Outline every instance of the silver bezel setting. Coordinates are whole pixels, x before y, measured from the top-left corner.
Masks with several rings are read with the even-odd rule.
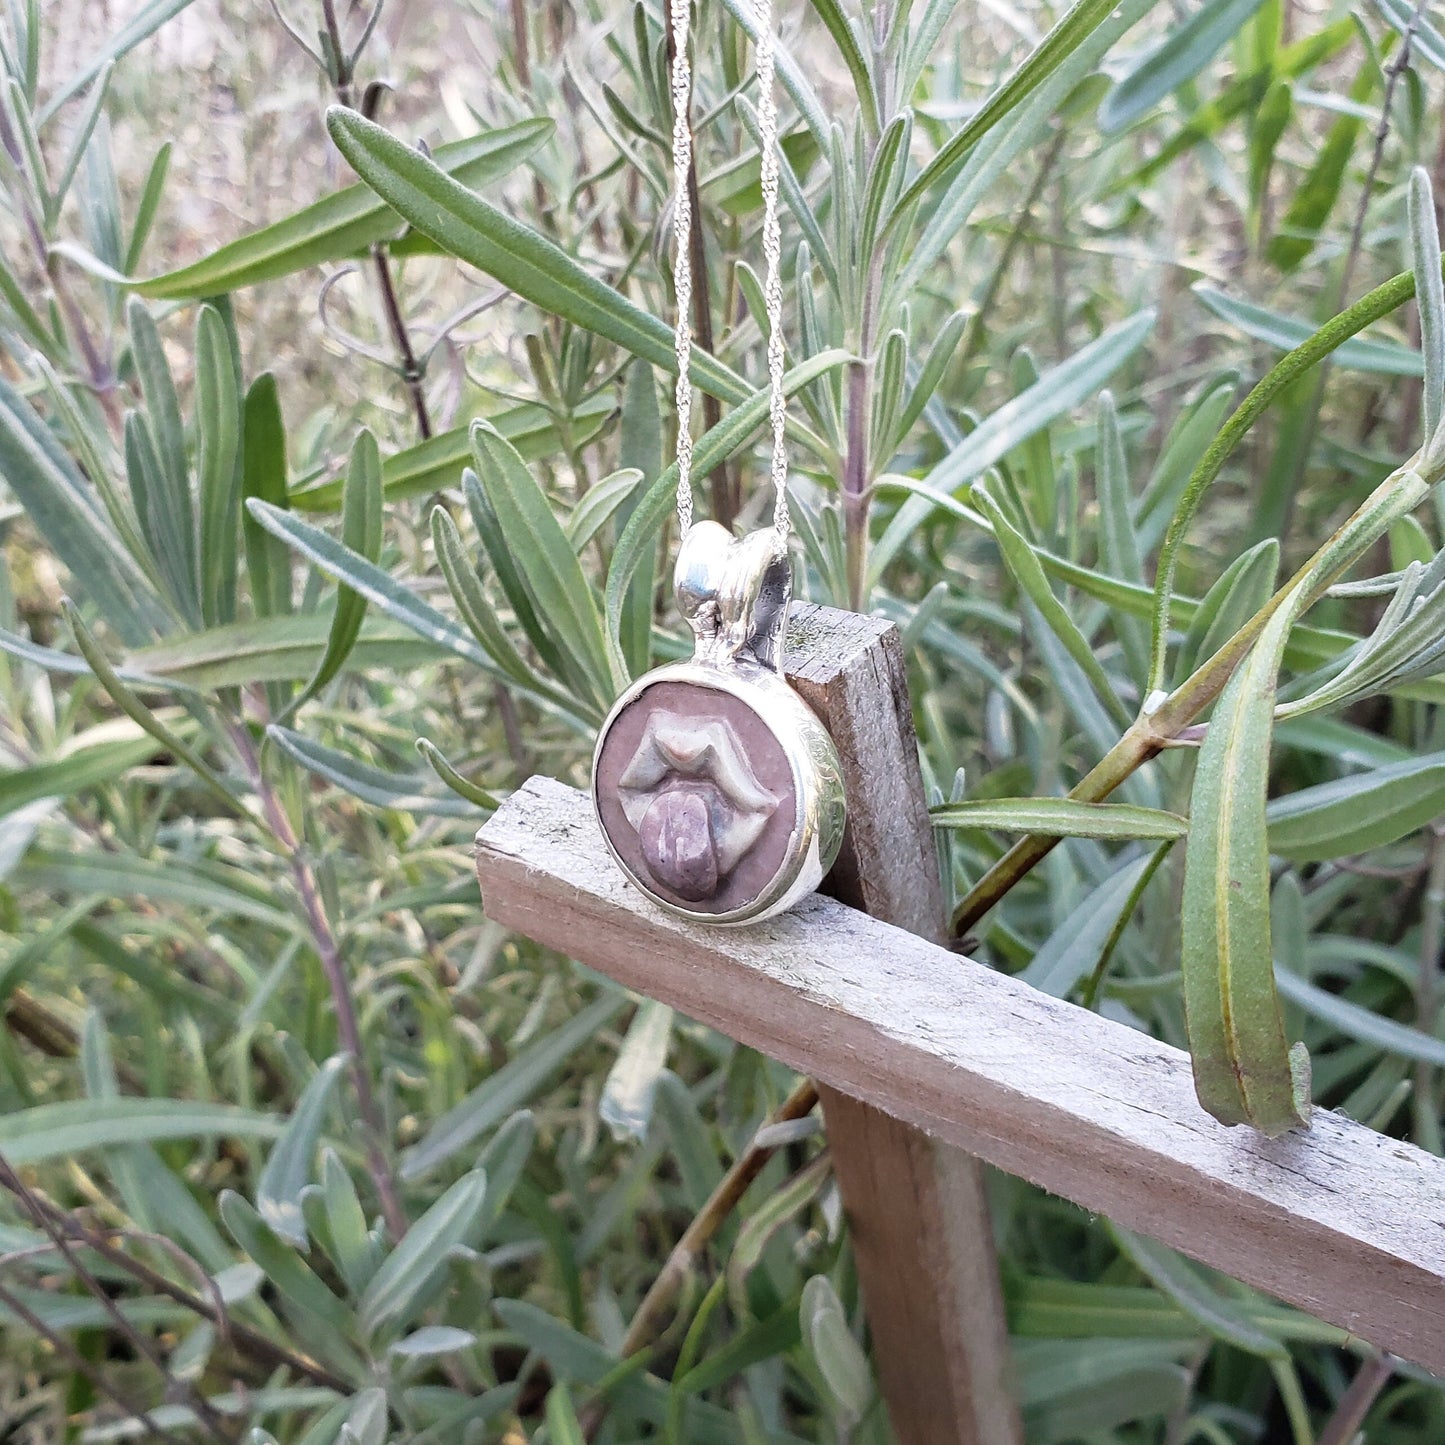
[[[737,662],[725,667],[690,660],[661,667],[639,678],[617,700],[602,727],[594,753],[591,792],[600,822],[598,763],[611,726],[620,714],[652,687],[668,681],[732,695],[752,710],[770,731],[788,759],[795,790],[795,816],[785,855],[773,878],[750,903],[723,913],[688,908],[660,895],[621,855],[604,825],[601,830],[610,852],[627,878],[661,908],[674,915],[707,924],[725,926],[759,922],[787,910],[818,887],[835,860],[843,839],[844,801],[841,771],[834,745],[822,723],[780,675],[762,664]]]

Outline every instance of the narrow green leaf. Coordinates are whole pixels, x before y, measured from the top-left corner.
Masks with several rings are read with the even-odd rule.
[[[1080,802],[1067,797],[986,799],[938,804],[931,809],[932,826],[947,828],[988,828],[1003,831],[1059,837],[1073,836],[1115,840],[1144,839],[1166,840],[1186,836],[1188,820],[1175,814],[1151,808],[1125,804]]]
[[[1198,760],[1187,845],[1182,910],[1182,965],[1187,1026],[1197,1091],[1204,1107],[1223,1123],[1251,1123],[1271,1137],[1308,1123],[1308,1086],[1292,1066],[1276,994],[1270,941],[1269,864],[1265,806],[1276,677],[1289,618],[1276,618],[1234,675],[1217,704]]]
[[[438,793],[427,776],[393,774],[308,738],[278,724],[267,727],[267,737],[302,767],[373,806],[414,813],[456,817],[479,821],[477,806],[451,793]]]
[[[867,1359],[849,1328],[841,1303],[825,1275],[815,1275],[804,1285],[800,1309],[803,1342],[845,1418],[854,1422],[860,1421],[868,1408],[873,1392],[873,1384]]]
[[[1275,78],[1293,78],[1306,75],[1358,40],[1356,21],[1347,16],[1278,50],[1271,64],[1252,67],[1228,85],[1216,99],[1198,108],[1178,133],[1165,142],[1150,159],[1131,171],[1122,171],[1114,189],[1133,193],[1163,171],[1181,155],[1218,135],[1230,122],[1257,104],[1263,92]]]
[[[1388,845],[1421,829],[1445,812],[1445,753],[1435,753],[1362,772],[1295,792],[1271,802],[1266,811],[1270,852],[1297,861],[1320,861],[1363,853]]]
[[[448,788],[473,806],[491,812],[501,804],[495,795],[471,782],[452,766],[438,748],[425,737],[416,739],[416,748],[438,777]]]
[[[575,693],[579,690],[577,677],[569,675],[569,659],[539,615],[521,565],[491,497],[473,468],[467,467],[462,474],[462,490],[474,525],[488,560],[521,632],[536,653],[544,669]]]
[[[352,110],[334,106],[327,114],[327,126],[339,150],[364,181],[419,230],[433,238],[446,252],[468,262],[549,314],[560,316],[673,373],[676,367],[671,328],[586,271],[549,240],[526,227],[461,186],[426,157]],[[691,370],[697,385],[722,400],[737,403],[746,400],[752,390],[742,378],[695,347]]]
[[[143,303],[133,298],[127,311],[133,357],[146,404],[147,429],[159,467],[153,504],[156,514],[156,533],[176,555],[159,559],[188,584],[184,597],[199,613],[200,581],[196,516],[178,396],[156,323]]]
[[[37,1106],[0,1116],[0,1150],[13,1167],[35,1164],[120,1144],[220,1137],[268,1139],[278,1136],[284,1124],[280,1119],[229,1106],[182,1100],[121,1097],[112,1099],[85,1099]]]
[[[102,893],[115,898],[143,898],[152,903],[173,902],[211,916],[246,918],[290,936],[300,921],[284,907],[277,907],[273,891],[256,882],[240,868],[214,863],[188,863],[175,855],[163,863],[119,853],[56,853],[33,847],[14,874],[18,885],[56,894],[75,895]]]
[[[369,246],[390,240],[403,228],[401,218],[367,186],[356,183],[277,222],[223,246],[193,264],[139,283],[135,288],[140,295],[172,299],[204,298],[234,291],[321,264],[339,261],[365,252]],[[500,179],[543,145],[556,129],[550,118],[533,118],[437,147],[432,158],[437,167],[464,186],[477,191]]]
[[[931,470],[922,483],[926,491],[951,494],[980,476],[1014,448],[1093,395],[1141,347],[1155,321],[1155,312],[1146,309],[1111,328],[995,411]],[[869,569],[876,580],[931,509],[927,500],[919,496],[904,503],[873,550]]]
[[[52,94],[38,114],[37,124],[42,127],[73,97],[85,89],[106,67],[132,50],[167,22],[188,7],[192,0],[152,0],[140,10],[88,60],[80,65]]]
[[[1263,0],[1208,0],[1116,82],[1099,109],[1099,125],[1105,133],[1116,132],[1138,119],[1171,92],[1201,72],[1225,43],[1234,37],[1260,7]]]
[[[133,275],[138,268],[158,213],[168,175],[173,148],[171,140],[161,145],[153,159],[141,192],[123,269],[127,276]]]
[[[983,136],[1027,99],[1111,14],[1118,0],[1078,0],[1011,75],[972,113],[967,123],[942,147],[900,199],[894,215],[906,215],[911,205],[949,177]]]
[[[1297,185],[1266,249],[1266,258],[1283,272],[1289,273],[1312,251],[1335,206],[1365,123],[1363,116],[1345,113],[1335,120],[1303,180]],[[1348,93],[1349,100],[1362,104],[1370,98],[1378,82],[1379,70],[1372,60],[1366,59]]]
[[[876,131],[882,120],[867,59],[853,27],[837,0],[809,0],[809,5],[819,17],[832,38],[850,74],[853,90],[863,108],[863,112],[870,129]]]
[[[74,587],[95,601],[107,621],[128,644],[139,646],[167,628],[166,614],[133,559],[118,549],[82,477],[53,435],[23,396],[0,376],[0,473],[36,528],[71,574]]]
[[[650,483],[663,471],[661,418],[656,383],[652,367],[639,359],[629,365],[621,418],[620,464],[635,469]],[[636,676],[647,670],[651,662],[656,563],[653,555],[641,556],[618,611],[617,632],[620,648],[630,676]],[[642,493],[634,492],[617,512],[617,534],[620,539],[641,501]]]
[[[1430,179],[1423,167],[1415,166],[1410,173],[1408,213],[1411,265],[1416,281],[1416,300],[1419,313],[1424,381],[1421,400],[1423,419],[1424,456],[1421,469],[1429,473],[1433,461],[1443,443],[1440,434],[1441,405],[1445,403],[1445,288],[1442,284],[1441,245]]]
[[[1412,1028],[1352,1002],[1347,998],[1320,988],[1297,974],[1282,969],[1277,977],[1281,994],[1308,1014],[1351,1038],[1394,1055],[1439,1068],[1445,1067],[1445,1041],[1419,1028]]]
[[[1429,60],[1437,69],[1445,70],[1445,38],[1432,22],[1427,14],[1402,0],[1375,0],[1375,6],[1391,27],[1402,37],[1409,35],[1414,52]]]
[[[382,466],[383,492],[388,502],[456,488],[460,474],[470,459],[470,423],[441,433],[385,458]],[[563,446],[555,415],[536,403],[518,403],[486,417],[526,461],[554,456]],[[596,436],[616,412],[616,397],[605,389],[579,402],[569,413],[569,441],[579,447]],[[291,506],[300,511],[335,510],[342,501],[344,478],[317,479],[311,477],[299,479],[290,496]]]
[[[1014,527],[990,496],[976,488],[973,500],[990,522],[1005,563],[1020,589],[1037,608],[1043,619],[1089,680],[1099,699],[1120,722],[1127,726],[1129,719],[1112,682],[1069,612],[1055,595],[1039,561],[1026,538]]]
[[[384,516],[380,454],[372,432],[362,429],[353,447],[345,485],[342,515],[342,541],[349,550],[374,565],[380,560]],[[359,636],[367,607],[366,597],[344,583],[340,585],[325,652],[314,674],[287,711],[293,713],[341,672]]]
[[[666,1418],[670,1399],[668,1385],[642,1370],[647,1356],[639,1355],[624,1364],[604,1346],[571,1328],[540,1307],[521,1300],[497,1298],[493,1307],[502,1324],[528,1347],[546,1359],[555,1376],[595,1387],[618,1407],[660,1427]],[[680,1437],[690,1445],[736,1445],[739,1431],[736,1413],[691,1398],[684,1409]],[[804,1445],[795,1435],[774,1433],[777,1445]]]
[[[374,1386],[362,1390],[354,1397],[336,1445],[386,1445],[389,1425],[389,1410],[386,1389]]]
[[[469,635],[378,567],[350,550],[326,532],[265,501],[252,499],[246,509],[260,531],[280,540],[287,547],[293,548],[327,575],[361,593],[367,600],[429,641],[458,656],[487,667],[490,661]]]
[[[328,1107],[348,1059],[343,1053],[328,1059],[311,1078],[293,1110],[289,1122],[268,1157],[256,1187],[256,1206],[259,1216],[279,1238],[299,1249],[308,1248],[308,1238],[301,1207],[302,1193],[311,1183],[315,1154]]]
[[[1209,311],[1254,338],[1283,351],[1296,349],[1316,333],[1308,322],[1230,297],[1205,282],[1196,282],[1191,289],[1193,293]],[[1339,367],[1371,374],[1417,378],[1423,375],[1422,358],[1413,350],[1394,342],[1374,340],[1346,340],[1333,349],[1333,359]]]
[[[21,767],[0,770],[0,818],[40,799],[70,797],[112,781],[133,767],[152,758],[157,751],[157,743],[143,733],[140,737],[120,737],[69,748],[63,756]]]
[[[252,383],[244,399],[242,493],[248,504],[242,518],[253,609],[259,618],[292,612],[291,554],[283,543],[256,522],[251,506],[253,499],[283,511],[288,506],[285,426],[274,375],[265,372]]]
[[[658,1082],[664,1069],[672,1037],[673,1010],[650,999],[640,1004],[604,1083],[598,1106],[599,1116],[617,1138],[644,1139],[650,1126]]]
[[[459,614],[499,674],[531,695],[545,697],[555,708],[576,718],[579,722],[594,725],[601,722],[602,711],[594,706],[579,702],[549,682],[523,657],[500,619],[471,560],[456,525],[445,508],[438,506],[432,511],[431,526],[435,554]]]
[[[373,1277],[383,1258],[383,1252],[369,1227],[352,1179],[337,1153],[329,1148],[323,1151],[321,1188],[328,1234],[336,1265],[351,1292],[358,1295],[363,1292]]]
[[[546,1418],[548,1445],[584,1445],[586,1437],[565,1383],[560,1381],[553,1384],[547,1395],[546,1406]]]
[[[372,1336],[408,1323],[413,1305],[439,1271],[445,1269],[451,1251],[460,1246],[476,1247],[485,1213],[487,1178],[484,1170],[473,1170],[450,1187],[414,1224],[377,1271],[359,1302],[359,1318],[363,1331]]]
[[[608,572],[605,615],[615,643],[623,599],[641,562],[654,549],[656,536],[670,514],[678,480],[675,463],[658,477],[639,500],[615,548]],[[697,440],[694,451],[694,476],[702,476],[746,445],[768,416],[768,394],[758,391]],[[852,359],[848,352],[831,350],[819,353],[785,373],[783,387],[787,396]]]
[[[617,513],[624,512],[642,480],[642,472],[635,468],[623,468],[594,483],[568,516],[564,530],[575,553],[580,556],[586,547]]]
[[[221,1194],[219,1205],[221,1217],[232,1236],[249,1257],[264,1271],[268,1280],[285,1299],[311,1318],[321,1329],[317,1332],[339,1343],[350,1339],[353,1324],[350,1310],[323,1282],[294,1249],[275,1234],[252,1206],[238,1194],[228,1189]]]
[[[471,433],[477,474],[512,553],[537,615],[567,663],[569,674],[590,684],[593,701],[606,707],[627,682],[620,666],[615,666],[598,602],[573,549],[548,500],[514,448],[484,422],[476,422]]]
[[[220,311],[208,304],[198,312],[196,335],[196,422],[199,450],[197,465],[200,500],[200,532],[201,610],[207,625],[231,622],[234,617],[242,426],[241,382],[230,334]]]
[[[127,479],[141,536],[155,571],[177,612],[193,626],[201,624],[197,579],[193,572],[194,552],[181,529],[185,517],[171,504],[168,486],[147,416],[137,412],[128,412],[124,424],[124,450]]]
[[[227,806],[244,810],[236,793],[204,758],[160,719],[119,676],[102,651],[72,603],[65,599],[62,606],[79,650],[89,667],[117,707],[161,745],[192,770],[203,783]]]
[[[1217,580],[1199,604],[1190,622],[1178,655],[1176,673],[1181,679],[1188,676],[1263,608],[1275,590],[1280,551],[1278,540],[1270,538],[1241,554]]]
[[[313,673],[325,646],[331,619],[324,610],[313,613],[250,620],[209,629],[130,654],[138,666],[117,669],[117,675],[135,687],[180,691],[279,681],[301,682]],[[387,618],[371,617],[364,622],[358,642],[347,660],[346,670],[402,669],[445,657],[443,650],[419,641],[414,631]],[[43,665],[74,672],[88,670],[83,662],[64,653],[45,653]],[[0,650],[10,650],[10,638],[0,631]]]
[[[52,190],[47,220],[52,227],[59,217],[61,209],[102,113],[114,67],[112,63],[106,63],[91,86],[91,92],[68,140],[68,154]]]
[[[817,144],[826,152],[831,126],[828,110],[816,93],[803,66],[785,45],[775,43],[775,61],[779,78]],[[722,0],[723,5],[735,22],[756,46],[759,36],[757,10],[750,0]]]
[[[1122,1253],[1161,1291],[1214,1337],[1248,1353],[1269,1359],[1286,1358],[1286,1348],[1277,1338],[1261,1329],[1250,1317],[1243,1303],[1229,1298],[1209,1283],[1199,1268],[1168,1247],[1110,1223],[1109,1230]]]
[[[889,435],[884,451],[890,458],[902,444],[941,384],[948,366],[967,328],[969,316],[960,311],[951,314],[937,333],[903,407]]]
[[[1054,997],[1067,998],[1084,978],[1099,976],[1112,946],[1137,905],[1139,892],[1150,876],[1152,858],[1142,856],[1115,870],[1084,896],[1040,946],[1029,963],[1017,977]]]
[[[1133,520],[1133,501],[1122,435],[1112,395],[1107,390],[1100,395],[1095,456],[1096,480],[1100,525],[1100,553],[1105,571],[1125,581],[1142,584],[1144,576],[1139,543]],[[1148,671],[1148,645],[1146,631],[1136,619],[1126,614],[1116,620],[1121,642],[1136,680],[1142,683]]]

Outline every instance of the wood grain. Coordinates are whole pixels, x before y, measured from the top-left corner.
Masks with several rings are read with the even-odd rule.
[[[666,916],[629,888],[607,855],[586,796],[553,780],[533,779],[509,799],[478,836],[478,870],[488,911],[502,923],[570,955],[586,940],[586,962],[609,976],[1010,1172],[1113,1218],[1432,1370],[1445,1374],[1445,1161],[1322,1110],[1311,1131],[1273,1141],[1216,1123],[1195,1102],[1187,1056],[1171,1046],[961,959],[936,945],[819,895],[766,924],[737,930],[708,929]]]
[[[910,1445],[1022,1445],[1022,1423],[1011,1387],[1007,1326],[981,1164],[969,1155],[845,1092],[820,1084],[827,1134],[850,1230],[882,1388],[896,1434]],[[843,847],[824,888],[850,907],[940,944],[947,935],[937,856],[922,778],[900,635],[891,622],[827,608],[799,605],[792,610],[784,667],[791,682],[826,725],[839,751],[849,811]]]

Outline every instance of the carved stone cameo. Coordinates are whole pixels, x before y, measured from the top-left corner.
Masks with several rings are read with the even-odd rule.
[[[732,912],[753,902],[770,884],[783,863],[797,814],[790,762],[770,730],[748,705],[730,693],[690,684],[660,681],[645,690],[615,718],[597,759],[597,794],[605,828],[622,861],[663,899],[709,914]]]

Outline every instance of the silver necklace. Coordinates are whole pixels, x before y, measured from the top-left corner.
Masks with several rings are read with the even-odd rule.
[[[673,207],[679,551],[674,577],[675,599],[695,638],[693,659],[652,670],[622,694],[603,725],[594,756],[592,796],[607,844],[627,877],[656,903],[681,916],[719,924],[754,922],[782,912],[817,887],[837,856],[844,827],[844,798],[838,757],[825,728],[782,676],[782,653],[792,586],[787,478],[773,23],[772,0],[755,0],[768,368],[772,441],[770,474],[775,500],[772,526],[736,539],[716,521],[693,522],[689,311],[692,285],[689,247],[692,219],[687,183],[691,162],[689,29],[691,0],[669,0],[675,41],[671,75],[673,110]]]

